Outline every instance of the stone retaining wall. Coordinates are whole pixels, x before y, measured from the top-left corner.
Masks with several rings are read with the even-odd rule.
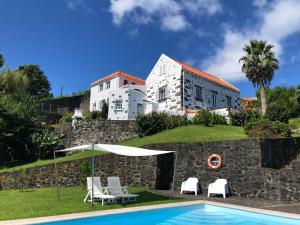
[[[253,139],[233,141],[229,141],[207,142],[191,144],[167,144],[149,145],[148,148],[164,150],[171,150],[177,152],[176,174],[175,181],[175,189],[179,190],[181,183],[189,177],[196,177],[198,178],[204,193],[207,193],[208,184],[213,182],[218,178],[226,178],[229,182],[230,190],[233,195],[244,197],[249,197],[264,198],[282,200],[300,201],[300,171],[295,169],[273,169],[283,167],[281,159],[271,161],[277,157],[284,157],[286,163],[289,163],[292,159],[296,160],[296,155],[300,153],[300,138],[288,138],[284,139],[253,140]],[[214,153],[219,154],[222,158],[222,167],[219,171],[208,168],[207,161],[208,156]]]
[[[107,176],[120,176],[122,184],[141,186],[147,186],[151,188],[155,188],[155,182],[157,174],[156,163],[156,157],[128,157],[111,154],[106,154],[95,157],[95,176],[100,176],[104,186],[106,183]],[[26,187],[43,187],[54,186],[56,183],[54,165],[49,165],[47,166],[36,167],[27,169],[27,176]],[[58,168],[58,182],[60,186],[76,186],[80,184],[80,164],[85,160],[91,161],[91,159],[81,159],[83,160],[78,160],[67,162],[57,164]],[[20,174],[20,171],[14,171],[12,172],[0,173],[0,189],[16,188],[19,186],[18,182],[18,178]]]
[[[135,121],[124,121],[102,120],[81,120],[76,122],[76,128],[71,130],[71,123],[66,123],[62,124],[60,128],[57,129],[58,132],[66,134],[66,136],[63,142],[66,147],[75,146],[85,144],[94,141],[97,143],[106,143],[104,144],[114,143],[131,138],[135,137],[137,136],[136,131],[136,126]]]

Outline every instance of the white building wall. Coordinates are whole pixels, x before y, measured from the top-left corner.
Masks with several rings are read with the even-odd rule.
[[[231,102],[232,108],[236,109],[239,108],[240,102],[240,96],[239,92],[238,92],[217,84],[206,79],[202,78],[198,76],[185,71],[184,74],[184,105],[186,109],[204,109],[208,110],[215,109],[224,108],[228,107],[226,95],[227,96],[231,97]],[[195,86],[198,86],[202,88],[202,100],[198,101],[196,98],[196,90]],[[213,92],[219,93],[217,95],[217,106],[215,107],[213,106],[212,93]]]
[[[159,110],[166,108],[170,110],[181,110],[181,66],[175,61],[167,56],[162,54],[152,70],[146,80],[147,94],[147,100],[153,102],[158,103]],[[166,87],[166,99],[162,101],[159,101],[159,95],[158,93],[160,88]],[[165,65],[165,73],[161,73],[161,66]]]

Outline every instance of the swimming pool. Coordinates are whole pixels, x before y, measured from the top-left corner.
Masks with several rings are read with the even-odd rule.
[[[285,225],[300,225],[300,220],[268,215],[223,207],[206,204],[198,204],[196,205],[186,206],[149,210],[143,211],[101,216],[80,219],[60,221],[59,222],[43,223],[41,224],[48,225],[120,225],[118,224],[127,225],[180,225],[208,225],[217,224],[228,225],[226,224],[235,225],[241,225],[239,224],[248,225],[260,224],[267,225],[276,225],[280,224]]]

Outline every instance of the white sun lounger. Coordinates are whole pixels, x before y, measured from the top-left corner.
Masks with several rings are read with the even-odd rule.
[[[136,198],[139,196],[136,194],[129,194],[128,191],[127,186],[123,186],[122,188],[119,177],[109,177],[107,178],[108,184],[108,189],[109,193],[119,199],[122,199],[122,203],[129,202],[136,202]]]
[[[227,181],[226,179],[218,179],[213,183],[209,184],[208,189],[208,197],[210,197],[210,194],[222,194],[224,198],[226,198],[226,194],[230,194]]]
[[[189,178],[185,181],[182,182],[181,189],[181,193],[182,195],[184,191],[194,192],[196,196],[197,196],[197,195],[199,191],[199,187],[198,178],[195,178],[191,177]]]
[[[93,180],[93,191],[92,188],[92,177],[87,177],[87,188],[88,192],[84,200],[84,202],[88,201],[91,202],[92,199],[96,201],[99,200],[101,200],[103,206],[105,201],[108,203],[113,203],[116,201],[116,197],[112,195],[109,195],[107,188],[103,188],[101,185],[100,177],[94,177]],[[92,194],[93,192],[93,196]],[[88,199],[89,197],[89,200]]]

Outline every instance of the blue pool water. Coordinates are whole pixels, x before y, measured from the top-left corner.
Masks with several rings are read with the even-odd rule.
[[[64,221],[49,223],[43,223],[50,225],[122,225],[193,225],[211,225],[216,224],[229,225],[252,225],[256,224],[263,225],[300,225],[300,220],[266,215],[257,213],[249,212],[204,204],[197,205],[169,208],[150,210],[145,211],[111,215]]]

